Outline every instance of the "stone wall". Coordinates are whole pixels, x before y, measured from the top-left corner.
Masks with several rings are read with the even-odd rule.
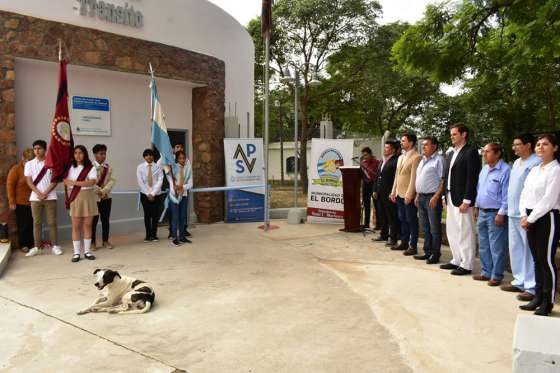
[[[62,40],[64,53],[69,57],[71,64],[131,73],[146,74],[150,61],[159,77],[188,81],[204,85],[193,90],[193,127],[192,131],[194,184],[198,187],[223,186],[225,182],[223,153],[225,85],[225,62],[212,57],[174,47],[86,28],[0,11],[0,218],[6,217],[7,204],[5,187],[8,170],[16,162],[16,119],[15,104],[17,97],[15,90],[15,59],[19,57],[51,61],[58,61],[58,39]],[[224,199],[221,193],[208,194],[195,194],[195,209],[201,222],[209,223],[224,220]]]

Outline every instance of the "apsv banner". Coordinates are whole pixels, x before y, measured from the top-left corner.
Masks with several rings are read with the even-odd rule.
[[[307,208],[308,222],[323,223],[338,223],[342,224],[344,221],[344,204],[342,182],[342,174],[339,167],[352,165],[353,149],[353,140],[349,139],[342,140],[322,139],[312,139],[311,156],[311,160],[309,164],[308,179],[308,199]]]
[[[259,138],[243,139],[235,139],[229,138],[224,140],[224,146],[226,169],[227,186],[239,186],[264,185],[264,163],[263,140]],[[264,188],[243,189],[226,192],[226,222],[256,222],[263,221],[264,217]]]

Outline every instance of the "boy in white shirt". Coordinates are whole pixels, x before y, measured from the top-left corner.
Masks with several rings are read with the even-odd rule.
[[[25,164],[24,173],[29,187],[32,191],[30,198],[34,227],[34,238],[35,246],[25,255],[30,257],[41,253],[43,211],[45,211],[53,255],[62,255],[62,250],[57,244],[57,196],[54,190],[57,184],[51,181],[52,171],[44,167],[46,156],[47,143],[43,140],[36,140],[33,144],[33,150],[36,157]]]
[[[146,149],[143,153],[144,162],[137,167],[137,181],[140,188],[141,200],[144,212],[144,219],[146,236],[143,242],[155,242],[159,241],[157,234],[157,228],[160,211],[161,201],[161,192],[163,180],[163,170],[154,161],[155,152],[151,149]]]

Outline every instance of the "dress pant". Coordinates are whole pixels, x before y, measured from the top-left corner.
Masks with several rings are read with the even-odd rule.
[[[425,254],[429,256],[434,255],[439,257],[441,254],[441,230],[442,208],[441,198],[434,209],[430,208],[430,201],[433,197],[434,193],[429,194],[419,194],[418,199],[418,212],[420,225],[422,226],[424,233],[424,245],[423,249]]]
[[[153,238],[157,237],[157,230],[159,217],[161,209],[161,195],[155,196],[154,200],[151,202],[145,194],[141,194],[141,202],[144,212],[144,222],[145,226],[146,238]]]
[[[451,264],[459,266],[467,270],[473,270],[476,246],[475,226],[472,206],[466,213],[461,213],[458,207],[454,206],[450,194],[448,194],[447,199],[446,232],[450,248],[452,252],[452,257]]]
[[[535,289],[536,296],[541,298],[544,303],[553,303],[555,299],[555,294],[557,282],[557,270],[555,260],[555,256],[559,240],[560,232],[560,214],[558,210],[552,210],[539,219],[533,224],[529,225],[527,233],[528,242],[534,259],[536,284]],[[526,212],[529,214],[530,210]]]
[[[25,247],[30,248],[34,248],[33,227],[33,218],[32,213],[31,206],[25,205],[16,205],[16,211],[15,209],[18,237],[19,247],[21,248]]]
[[[370,225],[371,209],[371,203],[373,191],[373,183],[370,183],[362,182],[362,201],[364,213],[364,224],[368,229]]]
[[[494,211],[479,209],[478,221],[477,222],[479,241],[479,250],[481,266],[481,275],[499,281],[503,279],[503,274],[507,258],[508,239],[507,234],[507,222],[502,226],[498,226],[494,223],[498,211]]]
[[[532,294],[535,294],[535,273],[534,262],[528,242],[527,237],[527,233],[521,226],[521,218],[517,217],[509,217],[508,221],[509,255],[513,278],[511,285],[515,286],[522,290]]]
[[[380,236],[385,239],[390,239],[391,241],[396,242],[398,238],[399,230],[399,223],[397,213],[397,209],[396,204],[391,201],[388,194],[381,194],[378,196],[380,207],[381,223],[382,223]]]
[[[34,226],[33,233],[35,246],[40,247],[42,240],[43,211],[45,211],[46,218],[49,231],[49,238],[53,246],[57,244],[57,200],[43,200],[41,201],[31,201],[31,206]]]
[[[373,203],[375,211],[375,226],[376,228],[380,228],[381,226],[381,222],[380,207],[379,200],[374,198]]]
[[[99,213],[99,215],[97,215],[93,218],[92,229],[92,243],[96,243],[96,230],[99,219],[101,220],[102,230],[102,242],[108,242],[109,240],[110,222],[110,218],[112,202],[112,198],[107,198],[97,202]]]
[[[418,237],[419,233],[418,222],[418,212],[417,208],[414,203],[406,204],[404,199],[400,197],[396,197],[398,217],[400,225],[400,232],[401,244],[406,247],[410,246],[411,247],[417,248]]]
[[[169,202],[169,208],[171,216],[171,235],[173,239],[179,239],[184,237],[185,229],[185,225],[187,221],[188,202],[187,197],[183,197],[179,203]]]

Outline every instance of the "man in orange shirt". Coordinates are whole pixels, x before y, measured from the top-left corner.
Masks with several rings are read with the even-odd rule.
[[[34,158],[33,149],[28,148],[23,151],[22,158],[20,162],[12,167],[9,172],[7,178],[7,193],[10,210],[15,211],[18,237],[18,242],[20,250],[26,253],[34,246],[33,233],[33,221],[29,198],[32,191],[27,184],[24,174],[24,167],[25,163]]]

